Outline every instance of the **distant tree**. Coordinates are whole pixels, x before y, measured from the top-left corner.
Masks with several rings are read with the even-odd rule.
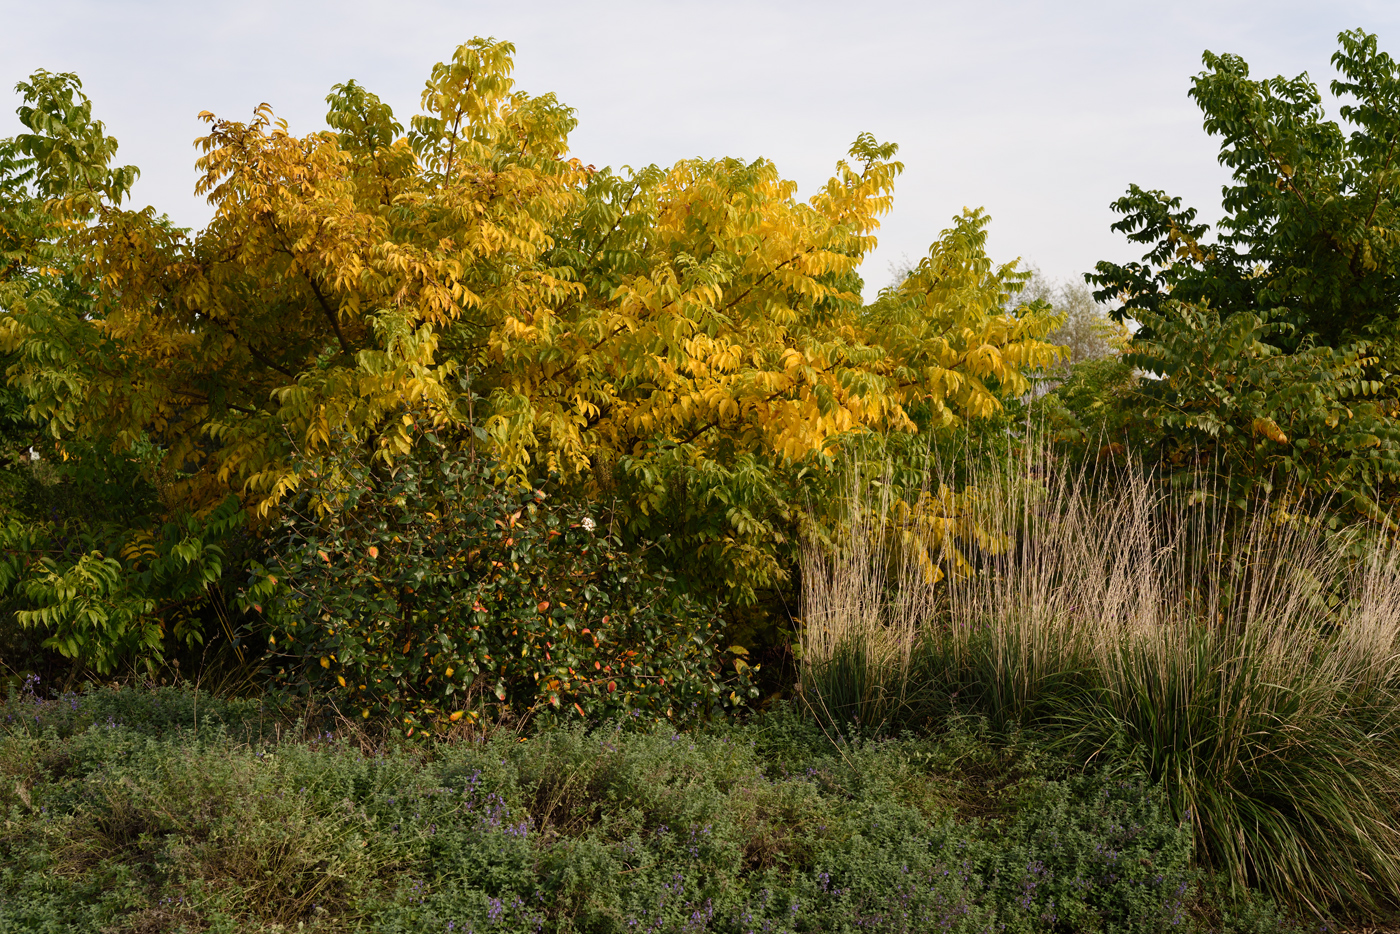
[[[1079,363],[1113,356],[1122,352],[1130,333],[1125,325],[1114,320],[1112,306],[1096,299],[1091,288],[1079,281],[1056,282],[1044,275],[1040,269],[1032,266],[1030,277],[1015,300],[1019,303],[1043,302],[1065,318],[1065,322],[1047,334],[1046,341],[1068,348],[1068,357],[1059,364],[1060,370]]]

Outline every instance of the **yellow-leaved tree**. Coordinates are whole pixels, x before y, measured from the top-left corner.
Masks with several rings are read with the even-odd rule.
[[[212,125],[197,162],[215,217],[202,231],[180,231],[152,209],[128,210],[100,197],[84,203],[92,222],[71,225],[67,237],[90,300],[81,307],[10,307],[0,317],[10,379],[54,436],[158,449],[169,479],[196,509],[234,491],[265,517],[338,445],[361,444],[387,465],[408,452],[411,429],[425,420],[467,442],[478,428],[507,478],[555,476],[561,487],[612,505],[612,519],[636,537],[668,536],[670,554],[743,603],[784,578],[805,495],[846,439],[865,433],[928,432],[997,411],[1001,394],[1025,390],[1024,370],[1053,363],[1060,351],[1043,339],[1057,321],[1044,305],[1004,311],[1024,276],[985,255],[985,215],[964,211],[910,276],[866,305],[859,275],[900,171],[893,146],[862,135],[826,185],[805,201],[769,160],[686,160],[668,168],[596,170],[568,154],[574,115],[552,95],[532,96],[513,88],[511,44],[477,38],[433,70],[407,130],[378,97],[351,81],[331,91],[328,130],[297,136],[263,104],[246,124],[203,115]]]

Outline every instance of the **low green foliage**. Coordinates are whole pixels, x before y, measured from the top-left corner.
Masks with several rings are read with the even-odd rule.
[[[441,441],[432,430],[413,426],[413,454],[392,467],[365,463],[350,453],[318,462],[315,481],[285,515],[272,564],[258,576],[244,599],[266,614],[273,627],[267,664],[275,678],[303,692],[336,698],[352,716],[387,716],[410,732],[480,715],[485,704],[503,705],[525,715],[602,718],[633,714],[676,720],[746,704],[752,694],[742,648],[723,652],[720,620],[633,554],[580,503],[553,503],[544,491],[498,482],[494,462]]]
[[[1146,932],[1195,928],[1189,829],[1163,817],[1153,791],[1138,778],[1074,771],[1025,742],[996,747],[968,723],[939,740],[837,738],[834,744],[811,721],[781,710],[745,725],[695,731],[549,728],[527,738],[504,732],[482,741],[379,747],[354,734],[306,731],[278,742],[235,743],[233,726],[151,733],[97,719],[82,730],[34,725],[29,712],[72,703],[19,697],[5,709],[24,713],[1,733],[0,929],[34,931],[213,930],[624,932],[873,931]],[[103,691],[76,697],[78,708],[136,693]]]
[[[143,476],[139,458],[124,457],[96,446],[79,445],[57,458],[55,446],[43,444],[44,458],[32,459],[26,454],[1,467],[6,495],[0,502],[0,638],[11,673],[43,666],[43,649],[71,661],[70,671],[107,675],[136,667],[149,674],[178,649],[203,643],[210,621],[225,609],[220,587],[241,556],[237,541],[246,519],[234,496],[197,515],[180,509],[166,510],[156,486]]]
[[[18,688],[10,686],[0,720],[0,727],[11,733],[23,733],[66,740],[93,727],[113,728],[152,737],[178,735],[182,731],[223,731],[229,736],[250,742],[273,737],[296,726],[292,707],[274,697],[252,698],[225,697],[187,685],[159,685],[148,683],[135,687],[86,686],[82,691],[46,692],[38,675],[27,676]]]

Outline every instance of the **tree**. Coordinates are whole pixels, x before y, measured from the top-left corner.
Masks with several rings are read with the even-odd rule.
[[[197,163],[215,218],[198,233],[175,229],[152,209],[127,210],[101,185],[84,190],[85,220],[62,228],[83,302],[6,305],[3,348],[16,355],[9,380],[26,394],[29,413],[65,446],[86,442],[157,451],[168,487],[198,512],[234,491],[266,522],[336,445],[362,445],[385,469],[410,453],[409,407],[457,444],[472,443],[478,427],[505,479],[520,483],[552,474],[576,496],[621,500],[614,514],[634,536],[671,533],[743,601],[784,575],[774,533],[790,534],[803,472],[826,463],[853,434],[931,430],[996,411],[1001,393],[1022,391],[1025,370],[1051,362],[1059,352],[1043,339],[1056,320],[1044,306],[1005,308],[1022,277],[1012,264],[994,266],[985,255],[985,215],[972,211],[956,219],[907,282],[864,307],[857,268],[871,249],[899,170],[894,147],[863,134],[828,184],[805,203],[769,160],[686,160],[668,168],[597,170],[567,155],[573,113],[550,95],[535,97],[513,89],[511,44],[477,38],[433,70],[407,131],[381,100],[351,81],[329,95],[328,131],[297,137],[263,104],[247,124],[204,115],[211,128]],[[38,124],[20,143],[37,151],[68,130]],[[104,172],[114,146],[86,157],[91,173]]]
[[[99,439],[74,439],[55,447],[42,396],[31,379],[50,376],[62,382],[74,376],[69,348],[102,346],[103,338],[93,327],[98,295],[83,273],[84,258],[72,245],[105,205],[119,204],[137,175],[134,167],[110,167],[117,145],[97,120],[76,76],[40,71],[17,87],[27,101],[17,113],[30,132],[0,143],[0,338],[6,370],[14,381],[0,392],[0,512],[0,650],[12,675],[42,661],[41,646],[76,662],[70,674],[88,667],[106,675],[136,656],[158,663],[169,643],[189,645],[200,641],[204,617],[218,611],[218,584],[225,568],[225,543],[243,518],[235,500],[214,501],[196,515],[183,501],[162,498],[153,447],[142,438],[118,452]],[[81,386],[69,382],[52,392],[81,392]]]
[[[1395,159],[1400,132],[1400,65],[1378,49],[1376,37],[1359,30],[1339,34],[1340,49],[1331,59],[1342,76],[1331,85],[1352,132],[1325,117],[1317,87],[1307,76],[1253,80],[1243,59],[1208,52],[1190,93],[1204,114],[1207,133],[1220,137],[1220,160],[1233,174],[1223,193],[1224,216],[1214,233],[1175,197],[1134,186],[1113,207],[1124,217],[1112,227],[1151,248],[1140,263],[1097,265],[1095,298],[1122,300],[1114,316],[1141,322],[1124,362],[1163,379],[1143,382],[1133,397],[1146,402],[1135,425],[1146,430],[1139,440],[1162,454],[1167,464],[1190,472],[1212,462],[1241,502],[1249,491],[1289,484],[1376,518],[1387,512],[1400,470],[1400,434],[1395,423],[1400,353],[1400,169]]]
[[[1170,315],[1169,302],[1211,306],[1225,316],[1248,311],[1289,326],[1277,339],[1288,350],[1308,342],[1339,348],[1360,342],[1376,345],[1384,371],[1393,372],[1400,310],[1400,241],[1394,233],[1400,218],[1400,168],[1395,158],[1400,138],[1400,65],[1378,48],[1376,37],[1357,29],[1339,34],[1340,50],[1331,57],[1342,78],[1331,83],[1332,94],[1350,101],[1339,109],[1352,131],[1325,117],[1317,87],[1308,76],[1251,80],[1248,65],[1237,56],[1203,53],[1206,69],[1194,79],[1190,94],[1204,113],[1205,131],[1220,138],[1220,163],[1231,170],[1233,183],[1223,188],[1223,217],[1213,238],[1209,225],[1197,222],[1195,208],[1182,208],[1179,198],[1133,185],[1112,207],[1123,216],[1112,228],[1151,248],[1140,263],[1099,263],[1088,280],[1099,286],[1099,301],[1123,300],[1115,315],[1120,321],[1147,312]]]
[[[1032,275],[1020,293],[1012,299],[1017,303],[1042,302],[1065,316],[1065,322],[1047,334],[1047,341],[1067,348],[1067,358],[1061,363],[1061,373],[1078,364],[1119,354],[1132,335],[1124,324],[1114,321],[1110,314],[1110,306],[1098,301],[1087,284],[1070,281],[1056,283],[1044,276],[1039,269],[1032,267]]]

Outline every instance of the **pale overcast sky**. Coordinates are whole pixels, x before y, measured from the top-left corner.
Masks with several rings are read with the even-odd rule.
[[[472,36],[492,36],[516,43],[516,86],[533,93],[552,91],[578,111],[573,154],[595,165],[666,163],[690,156],[769,157],[807,193],[824,181],[860,131],[897,142],[905,169],[875,255],[866,264],[867,295],[888,282],[890,264],[919,256],[962,206],[984,206],[992,215],[991,252],[998,261],[1019,256],[1060,280],[1079,276],[1100,259],[1136,259],[1139,253],[1111,231],[1109,203],[1133,182],[1181,195],[1213,220],[1224,176],[1187,93],[1203,49],[1241,54],[1257,76],[1308,72],[1326,89],[1338,31],[1358,26],[1380,35],[1381,47],[1400,56],[1400,1],[1244,2],[942,2],[624,2],[434,2],[430,0],[206,3],[195,0],[0,0],[1,137],[18,131],[13,84],[39,68],[79,73],[99,115],[121,144],[120,161],[142,168],[134,200],[155,205],[183,226],[202,226],[210,209],[192,194],[199,111],[243,120],[264,100],[299,134],[323,128],[324,97],[333,84],[354,78],[389,101],[405,125],[431,66]]]

